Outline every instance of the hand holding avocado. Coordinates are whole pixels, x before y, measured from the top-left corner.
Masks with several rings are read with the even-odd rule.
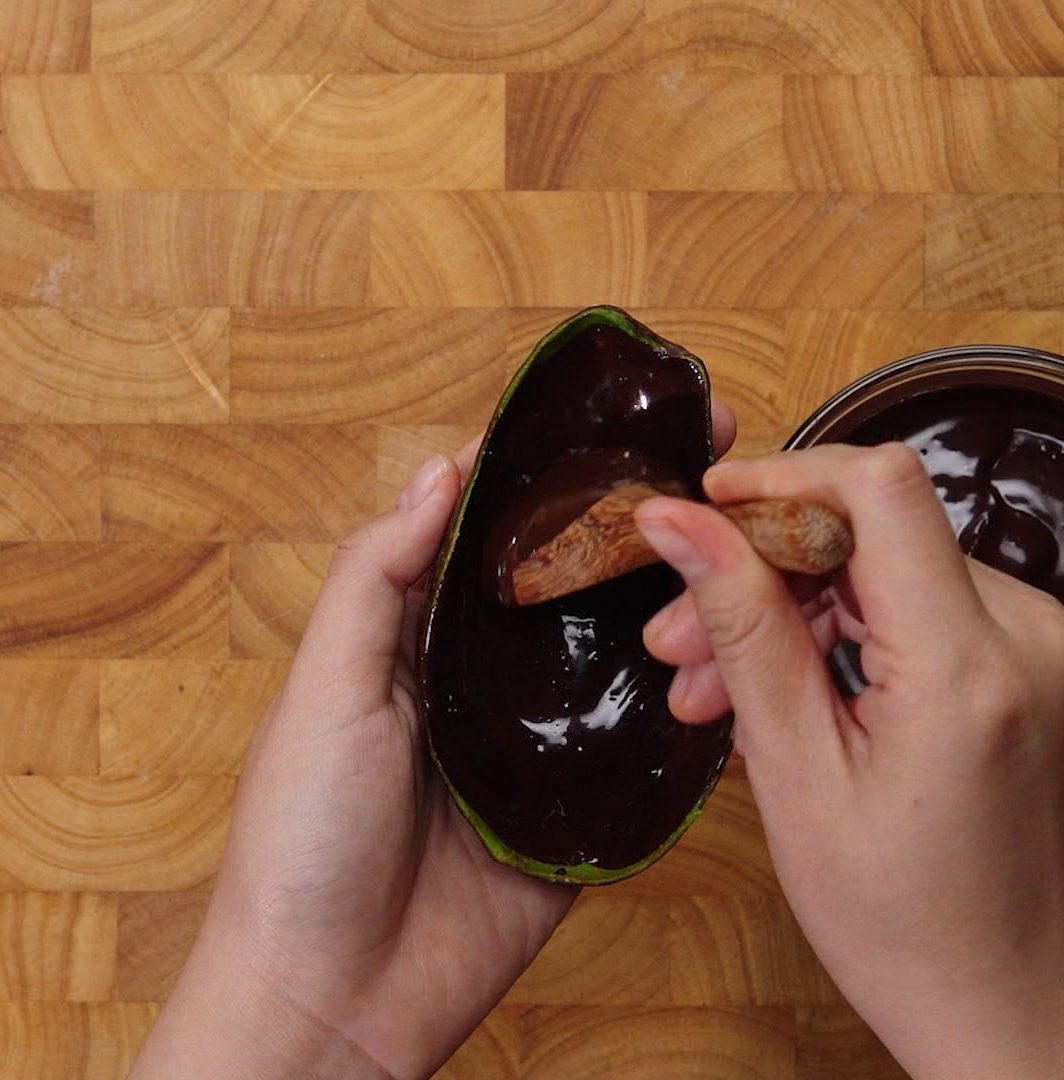
[[[690,588],[646,636],[651,650],[682,668],[672,697],[687,720],[706,719],[735,703],[738,736],[784,888],[809,938],[836,981],[915,1078],[1045,1078],[1064,1054],[1060,974],[1064,969],[1064,612],[1053,599],[961,557],[924,471],[907,452],[834,446],[709,470],[706,490],[716,502],[772,497],[816,499],[849,516],[857,538],[845,603],[834,593],[800,607],[781,576],[768,569],[724,517],[701,505],[660,499],[639,513],[647,536],[684,575]],[[458,494],[459,470],[438,458],[416,475],[397,509],[356,534],[338,552],[288,679],[257,734],[242,782],[231,837],[209,914],[186,969],[134,1069],[134,1077],[421,1077],[445,1059],[531,960],[566,911],[574,891],[530,879],[492,861],[427,764],[412,702],[409,656],[418,580],[430,562]],[[869,690],[851,703],[839,699],[818,656],[843,633],[860,641]],[[730,410],[716,405],[717,438],[725,449],[735,432]]]
[[[670,697],[675,714],[690,721],[708,720],[733,705],[736,736],[766,828],[778,875],[803,930],[841,989],[915,1079],[1042,1080],[1059,1074],[1064,1045],[1064,608],[1053,598],[963,556],[920,459],[897,444],[870,449],[836,445],[710,468],[704,484],[709,498],[722,503],[762,498],[802,498],[825,502],[850,518],[856,539],[845,598],[833,590],[801,609],[779,575],[767,568],[726,518],[705,506],[674,500],[649,501],[638,514],[646,539],[685,577],[689,590],[646,629],[647,646],[662,660],[680,666]],[[853,701],[842,700],[819,657],[842,635],[857,640],[869,687]]]
[[[435,457],[413,476],[395,510],[373,521],[340,545],[285,683],[260,725],[245,763],[227,847],[208,915],[184,971],[133,1069],[132,1080],[193,1077],[197,1080],[340,1078],[362,1080],[411,1080],[431,1074],[491,1009],[542,947],[576,896],[575,888],[532,879],[494,861],[451,798],[427,754],[414,700],[413,649],[425,579],[477,450],[473,444],[451,459]],[[712,403],[718,451],[725,453],[735,437],[735,417],[726,404]]]
[[[338,549],[288,678],[256,734],[241,782],[230,837],[207,919],[185,970],[134,1068],[133,1077],[226,1078],[333,1077],[400,1080],[430,1075],[487,1013],[542,946],[574,898],[575,890],[532,880],[494,862],[452,802],[427,758],[412,696],[411,647],[420,594],[416,584],[430,565],[460,490],[460,470],[450,459],[434,458],[417,473],[395,509],[359,531]],[[467,469],[473,452],[458,456]]]

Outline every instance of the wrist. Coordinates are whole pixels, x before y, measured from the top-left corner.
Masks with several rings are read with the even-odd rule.
[[[227,1080],[235,1076],[253,1076],[259,1080],[391,1080],[390,1074],[349,1038],[289,1000],[281,986],[267,986],[242,955],[234,937],[227,937],[209,916],[190,958],[130,1074],[130,1080]]]
[[[1001,987],[983,997],[970,989],[957,991],[956,1004],[963,1002],[964,1008],[951,1008],[944,994],[937,1008],[926,1009],[926,1021],[908,1025],[899,1032],[885,1033],[883,1040],[915,1080],[951,1080],[962,1076],[967,1080],[1044,1080],[1059,1075],[1060,1062],[1064,1060],[1064,997],[1055,982],[1042,983],[1032,974],[1029,986]]]

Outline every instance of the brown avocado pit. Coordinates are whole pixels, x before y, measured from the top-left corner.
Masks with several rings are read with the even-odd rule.
[[[683,589],[680,579],[666,566],[654,566],[533,608],[507,608],[500,599],[508,564],[617,484],[641,479],[701,499],[700,477],[712,461],[708,378],[700,361],[659,337],[618,309],[601,307],[579,313],[543,339],[510,384],[492,421],[437,564],[426,601],[419,651],[419,697],[433,756],[457,803],[496,858],[535,876],[570,882],[605,883],[635,874],[661,855],[693,820],[721,771],[730,749],[730,722],[692,728],[678,723],[667,710],[666,695],[673,671],[648,655],[641,642],[644,622]]]

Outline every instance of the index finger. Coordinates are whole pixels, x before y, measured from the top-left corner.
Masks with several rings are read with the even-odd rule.
[[[918,454],[902,444],[890,443],[872,448],[832,444],[755,459],[729,462],[709,469],[704,478],[705,493],[714,501],[725,503],[762,498],[801,498],[823,503],[850,518],[856,548],[848,565],[850,580],[869,629],[880,641],[904,652],[927,647],[929,635],[946,622],[956,627],[976,625],[985,612],[946,514]]]

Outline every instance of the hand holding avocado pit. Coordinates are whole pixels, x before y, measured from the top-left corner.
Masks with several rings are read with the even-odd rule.
[[[634,511],[644,501],[662,494],[672,494],[645,483],[620,484],[601,498],[499,578],[500,597],[507,606],[523,607],[546,602],[616,578],[659,561],[659,557],[643,538],[634,520]],[[809,501],[772,499],[715,507],[739,528],[764,561],[783,571],[813,575],[829,574],[840,568],[853,552],[853,535],[847,522],[833,510]]]

